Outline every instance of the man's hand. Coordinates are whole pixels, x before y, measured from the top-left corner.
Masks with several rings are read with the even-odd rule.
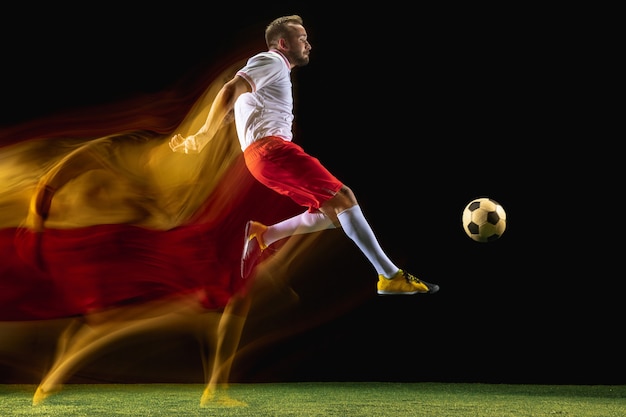
[[[197,153],[198,151],[195,140],[195,136],[191,136],[184,138],[181,134],[177,134],[170,139],[169,145],[173,152],[186,153],[184,154],[193,153]]]

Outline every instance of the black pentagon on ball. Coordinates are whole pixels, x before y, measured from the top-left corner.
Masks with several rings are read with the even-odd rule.
[[[500,238],[500,235],[498,234],[494,234],[492,235],[487,238],[487,242],[491,242],[496,240]]]
[[[494,225],[497,224],[500,219],[500,218],[499,214],[495,211],[491,211],[493,212],[489,212],[487,216],[487,222]]]
[[[480,226],[477,224],[473,222],[471,222],[467,224],[467,228],[471,234],[479,234],[479,232]]]
[[[468,210],[473,211],[478,210],[476,209],[480,208],[481,202],[479,201],[474,201],[468,205]]]

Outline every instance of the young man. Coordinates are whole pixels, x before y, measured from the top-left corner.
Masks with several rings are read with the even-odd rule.
[[[308,209],[301,214],[269,226],[251,220],[246,224],[241,264],[242,278],[248,278],[263,251],[278,240],[297,234],[310,233],[340,227],[372,264],[378,274],[378,295],[407,295],[438,292],[440,286],[425,282],[395,265],[382,250],[351,189],[335,177],[315,158],[309,155],[298,145],[292,142],[293,101],[292,96],[291,69],[308,64],[311,47],[301,17],[297,15],[278,17],[266,27],[265,38],[268,50],[254,55],[218,93],[210,109],[205,123],[196,134],[187,137],[177,134],[169,141],[173,152],[199,153],[212,138],[233,109],[237,133],[248,169],[259,182]]]

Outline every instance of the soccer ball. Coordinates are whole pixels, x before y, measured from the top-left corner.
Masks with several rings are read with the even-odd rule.
[[[470,201],[464,209],[462,216],[462,222],[463,228],[468,236],[475,241],[480,242],[491,242],[500,238],[506,229],[506,213],[501,205],[493,199],[485,197],[481,197]]]

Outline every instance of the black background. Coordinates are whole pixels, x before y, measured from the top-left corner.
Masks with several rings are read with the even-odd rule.
[[[620,303],[623,271],[616,266],[623,247],[620,233],[619,177],[608,137],[591,134],[589,114],[579,108],[585,74],[575,53],[579,39],[555,11],[543,9],[500,9],[379,6],[345,12],[322,6],[257,7],[226,11],[218,7],[213,11],[178,2],[176,6],[131,11],[105,3],[84,9],[38,9],[38,13],[16,12],[3,34],[3,126],[25,123],[62,112],[165,90],[182,78],[195,76],[247,44],[263,49],[263,28],[275,16],[296,13],[302,15],[313,47],[310,65],[294,71],[297,141],[353,189],[388,255],[417,275],[442,287],[439,294],[404,298],[376,297],[374,270],[348,240],[331,230],[340,251],[320,254],[297,270],[296,288],[301,291],[303,315],[337,309],[335,317],[262,348],[236,365],[232,377],[240,381],[325,380],[373,380],[625,384]],[[143,352],[124,349],[100,360],[115,364],[121,380],[193,380],[201,378],[197,357],[183,352],[195,349],[194,342],[183,338],[163,344],[149,360]],[[479,196],[491,196],[503,205],[509,218],[506,234],[497,242],[482,244],[471,241],[461,229],[460,216],[466,203]],[[356,293],[360,301],[346,310],[337,306]],[[85,367],[76,378],[100,375],[95,368]]]

